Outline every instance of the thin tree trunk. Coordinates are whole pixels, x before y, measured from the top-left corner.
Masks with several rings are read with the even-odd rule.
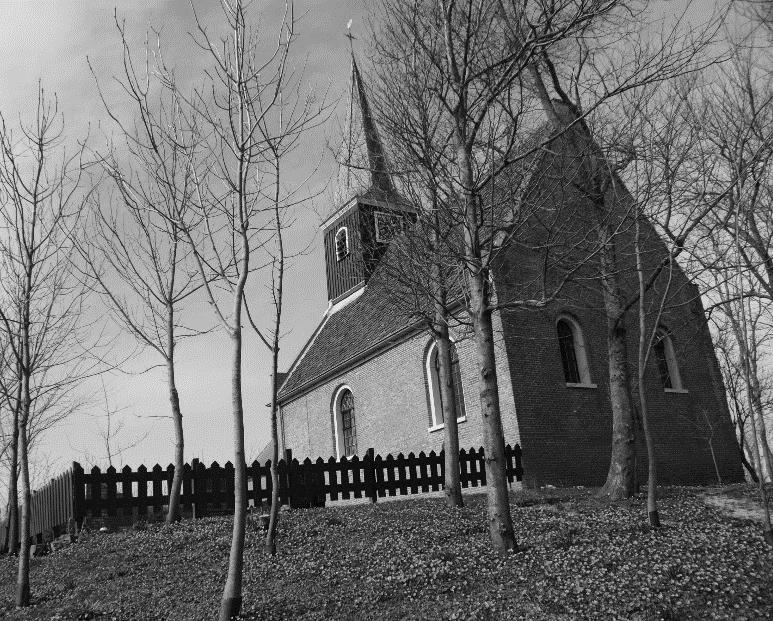
[[[500,552],[517,549],[510,509],[506,476],[505,449],[495,361],[495,355],[491,309],[489,305],[488,271],[484,269],[478,231],[478,215],[476,211],[476,198],[472,193],[473,183],[472,160],[461,130],[464,120],[457,121],[457,162],[464,199],[466,268],[470,299],[470,309],[473,325],[482,419],[483,423],[489,532],[494,547]]]
[[[270,472],[272,481],[272,489],[268,528],[263,550],[272,555],[276,554],[276,534],[279,517],[279,480],[277,466],[279,459],[278,421],[277,410],[277,379],[278,349],[276,346],[273,352],[273,368],[271,376],[271,431],[272,455]]]
[[[749,462],[744,453],[742,448],[741,450],[741,458],[742,464],[746,469],[750,476],[750,477],[754,483],[758,483],[759,479],[754,469],[753,465]]]
[[[463,501],[461,492],[459,458],[458,417],[451,370],[452,361],[451,352],[451,346],[446,319],[442,310],[438,306],[436,314],[436,321],[435,328],[438,353],[438,383],[444,423],[445,474],[444,489],[447,505],[451,507],[463,507]]]
[[[180,497],[184,467],[184,438],[182,416],[178,392],[176,386],[174,357],[172,344],[167,362],[168,382],[171,408],[175,438],[175,469],[169,496],[168,512],[166,522],[171,523],[180,519]]]
[[[607,321],[608,362],[609,372],[609,390],[613,421],[611,459],[606,482],[599,493],[613,500],[618,500],[632,496],[635,491],[635,440],[627,352],[627,334],[621,293],[618,279],[614,240],[603,215],[599,215],[598,227],[602,270],[601,277],[602,289]]]
[[[14,410],[12,440],[10,455],[10,460],[8,492],[9,505],[8,514],[8,550],[9,554],[15,554],[19,548],[19,513],[18,490],[19,468],[19,429],[22,389],[21,374],[19,374],[16,403],[14,405]]]
[[[276,535],[279,517],[279,483],[277,467],[279,457],[278,412],[277,394],[279,388],[277,379],[280,348],[280,334],[283,304],[283,291],[285,258],[280,206],[280,158],[275,151],[274,164],[275,175],[274,182],[274,222],[276,229],[276,254],[272,267],[272,284],[277,283],[274,292],[274,327],[271,345],[272,362],[271,379],[271,425],[272,459],[271,467],[272,487],[271,505],[269,516],[269,524],[264,547],[265,551],[272,555],[276,554]],[[273,281],[273,270],[276,266],[277,272],[276,281]]]
[[[749,419],[751,424],[753,453],[756,469],[759,475],[758,480],[758,487],[763,510],[763,538],[769,546],[773,546],[773,530],[771,523],[760,450],[758,439],[758,431],[753,403],[748,329],[745,303],[742,298],[740,305],[741,313],[741,320],[740,331],[737,330],[737,334],[743,362],[742,366],[749,409]],[[734,238],[736,250],[738,255],[737,274],[739,281],[739,291],[743,294],[743,282],[741,278],[739,229],[740,208],[736,205],[735,218],[735,233]]]
[[[602,270],[601,278],[604,304],[607,317],[607,336],[609,359],[609,390],[613,421],[611,457],[607,480],[599,493],[615,500],[630,497],[634,493],[636,485],[636,465],[634,424],[627,353],[627,338],[622,298],[618,278],[618,270],[613,235],[605,222],[606,212],[604,208],[604,183],[596,190],[597,199],[595,204]],[[590,135],[578,128],[565,136],[577,146],[578,156],[589,159],[589,167],[581,167],[581,173],[587,176],[590,183],[598,183],[599,171],[603,157]],[[562,122],[548,94],[536,63],[532,62],[527,68],[542,107],[555,132],[561,128]],[[500,11],[502,15],[507,15],[503,5],[500,1]]]
[[[18,564],[16,602],[17,607],[27,607],[30,603],[30,582],[29,578],[30,556],[30,523],[31,495],[29,469],[29,455],[28,426],[31,409],[31,342],[30,300],[33,289],[33,276],[34,256],[28,251],[26,257],[26,280],[24,290],[25,296],[23,304],[20,340],[19,380],[22,386],[21,399],[21,408],[19,420],[19,462],[22,485],[22,499],[20,529],[20,551]]]
[[[648,478],[647,501],[647,507],[650,525],[654,528],[661,527],[657,505],[657,479],[656,458],[654,444],[649,424],[648,409],[645,388],[641,383],[644,379],[644,373],[639,372],[639,392],[643,431],[645,439],[648,461]]]
[[[639,298],[638,302],[639,320],[638,380],[638,387],[640,410],[648,460],[648,482],[647,507],[650,525],[654,528],[660,528],[660,523],[657,505],[657,478],[655,449],[649,422],[648,404],[646,393],[645,374],[650,347],[650,343],[647,337],[645,296],[645,283],[641,252],[639,213],[636,214],[635,247],[636,263],[639,288]],[[656,325],[659,318],[658,314]]]
[[[29,358],[29,348],[28,339],[25,339],[25,362],[23,376],[24,385],[23,390],[22,412],[19,421],[19,452],[22,487],[22,496],[20,534],[20,549],[18,565],[16,597],[16,607],[26,607],[30,605],[30,581],[29,577],[30,557],[30,517],[31,493],[30,486],[28,444],[28,432],[27,428],[31,406],[30,387],[30,379],[27,371]]]
[[[773,480],[773,459],[767,438],[767,426],[764,419],[764,409],[762,405],[761,396],[762,391],[760,385],[757,366],[757,347],[751,344],[750,349],[750,377],[752,390],[751,394],[753,399],[752,406],[757,415],[757,419],[759,424],[759,441],[763,458],[767,469],[767,480]]]
[[[750,414],[750,419],[752,430],[752,440],[753,452],[756,469],[760,475],[758,478],[758,486],[761,502],[763,506],[763,533],[764,539],[768,545],[773,546],[773,530],[771,526],[767,495],[764,478],[763,476],[762,461],[758,439],[758,431],[756,423],[754,409],[752,405],[752,389],[750,377],[750,368],[748,356],[746,320],[745,311],[742,305],[742,316],[741,321],[743,333],[743,339],[742,356],[744,356],[743,366]]]
[[[243,554],[246,522],[246,474],[244,440],[242,385],[242,334],[239,309],[235,314],[235,325],[231,335],[233,350],[232,387],[234,462],[234,511],[233,526],[227,578],[223,593],[219,615],[219,621],[228,621],[240,612],[242,601]],[[242,296],[237,294],[239,308],[242,303]]]
[[[736,412],[735,423],[738,435],[738,439],[736,445],[739,451],[742,464],[747,471],[751,479],[754,483],[758,482],[757,474],[754,470],[753,466],[749,463],[745,453],[746,448],[745,431],[744,424],[741,418],[741,407],[737,398],[733,397]]]
[[[719,485],[723,484],[715,453],[713,446],[713,442],[711,436],[708,440],[709,447],[717,479]]]
[[[736,408],[739,413],[736,423],[739,430],[739,443],[742,462],[750,473],[754,482],[765,481],[765,473],[760,455],[755,456],[755,452],[759,452],[760,444],[757,437],[757,426],[755,422],[755,413],[762,413],[762,406],[756,398],[753,379],[754,374],[750,360],[752,355],[747,339],[746,325],[741,323],[731,305],[729,303],[726,313],[732,327],[741,358],[743,379],[747,397],[749,412],[749,419],[752,424],[752,432],[755,436],[750,451],[752,455],[752,465],[746,459],[744,449],[746,440],[745,427],[740,418],[740,407]],[[728,300],[732,299],[728,286],[725,283],[724,297]],[[745,307],[741,301],[741,317],[745,323],[746,313]],[[736,238],[736,248],[738,248],[738,242]]]
[[[473,320],[479,376],[480,399],[483,422],[488,505],[488,519],[490,536],[495,547],[501,552],[517,549],[511,515],[506,477],[505,448],[502,426],[495,362],[495,353],[493,339],[493,329],[490,309],[480,307],[486,303],[478,298],[483,283],[479,281],[473,285],[473,289],[478,289],[478,293],[473,296],[474,311]]]

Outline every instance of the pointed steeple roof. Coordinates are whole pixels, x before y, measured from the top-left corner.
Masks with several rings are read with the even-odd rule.
[[[353,87],[356,91],[360,109],[362,127],[365,139],[371,181],[368,193],[372,192],[385,198],[396,198],[396,192],[389,173],[384,148],[374,119],[371,110],[362,78],[352,49],[351,53],[352,59],[352,72]]]

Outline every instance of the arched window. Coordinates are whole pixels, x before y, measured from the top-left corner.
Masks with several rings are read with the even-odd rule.
[[[659,372],[664,389],[680,391],[683,390],[680,374],[672,338],[668,332],[663,328],[659,328],[656,334],[656,340],[654,344],[654,352]]]
[[[561,316],[556,323],[556,329],[561,358],[565,380],[568,385],[592,386],[584,339],[580,326],[574,319],[568,316]]]
[[[342,386],[337,391],[334,400],[334,438],[337,456],[339,458],[343,456],[349,457],[357,454],[357,443],[354,400],[352,392],[347,386]]]
[[[434,341],[427,350],[425,370],[428,384],[430,409],[430,419],[431,429],[440,429],[444,425],[443,404],[440,388],[438,350],[437,345]],[[451,342],[451,372],[453,397],[456,405],[457,418],[459,422],[466,420],[465,415],[464,400],[459,359],[455,345]]]
[[[348,231],[347,227],[342,227],[335,233],[335,248],[337,261],[340,261],[349,254],[349,248]]]

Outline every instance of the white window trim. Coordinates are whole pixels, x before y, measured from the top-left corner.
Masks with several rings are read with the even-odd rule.
[[[350,254],[349,238],[348,231],[348,227],[344,226],[339,228],[336,232],[334,238],[334,251],[336,256],[336,260],[340,261]],[[343,232],[345,240],[345,252],[339,256],[338,251],[338,236]]]
[[[576,360],[581,381],[576,383],[572,382],[566,382],[567,388],[597,388],[597,384],[592,381],[587,355],[584,333],[580,325],[575,318],[568,314],[561,314],[557,317],[554,328],[557,334],[557,326],[559,321],[563,320],[568,322],[571,326]]]
[[[332,405],[333,407],[333,414],[334,446],[336,454],[336,459],[340,459],[342,456],[340,446],[342,429],[342,421],[340,413],[340,396],[343,391],[348,390],[353,394],[351,387],[347,384],[343,384],[337,388],[334,394]],[[354,455],[348,455],[345,457],[349,458]],[[356,408],[355,410],[355,422],[356,420]],[[339,432],[340,427],[341,431]]]
[[[437,422],[436,407],[434,397],[433,370],[431,363],[433,352],[437,348],[437,344],[434,339],[427,350],[425,361],[425,369],[428,381],[430,408],[432,424],[427,431],[431,433],[443,429],[446,424]],[[462,416],[457,418],[457,423],[465,422],[467,420],[466,413]],[[461,398],[464,403],[463,388]],[[452,344],[456,344],[454,340],[450,339]]]
[[[427,429],[429,433],[433,433],[445,429],[445,423],[441,423],[439,424],[435,424]],[[467,419],[466,414],[464,416],[457,418],[457,423],[464,423]]]
[[[663,328],[658,328],[658,337],[664,344],[664,352],[672,387],[664,387],[664,392],[669,393],[678,393],[683,394],[688,392],[684,387],[682,380],[678,361],[676,357],[672,338],[669,332]]]
[[[385,243],[391,241],[391,239],[382,239],[379,233],[379,216],[385,216],[391,218],[399,218],[401,221],[401,231],[404,226],[404,219],[399,214],[395,214],[391,212],[381,211],[374,211],[374,220],[375,236],[376,242]]]

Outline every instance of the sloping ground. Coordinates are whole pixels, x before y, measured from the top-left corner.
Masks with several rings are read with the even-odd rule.
[[[279,554],[270,560],[260,553],[257,523],[250,518],[245,559],[245,619],[485,619],[506,618],[543,619],[600,618],[645,619],[773,619],[773,552],[764,545],[757,523],[730,518],[702,502],[698,488],[665,489],[660,511],[665,527],[655,533],[648,530],[643,497],[610,506],[593,500],[588,490],[549,490],[550,497],[530,491],[513,494],[513,516],[522,551],[498,558],[489,549],[483,497],[468,497],[465,509],[448,511],[439,498],[283,513]],[[230,539],[230,519],[212,518],[167,527],[153,524],[146,529],[90,536],[80,544],[32,562],[34,608],[17,612],[11,607],[15,569],[13,559],[0,559],[0,615],[10,619],[213,619],[217,611]]]
[[[719,509],[727,516],[739,519],[752,520],[762,523],[764,518],[764,511],[756,486],[751,488],[746,484],[737,484],[707,489],[702,495],[704,502]],[[773,486],[766,484],[768,499],[773,491]]]

